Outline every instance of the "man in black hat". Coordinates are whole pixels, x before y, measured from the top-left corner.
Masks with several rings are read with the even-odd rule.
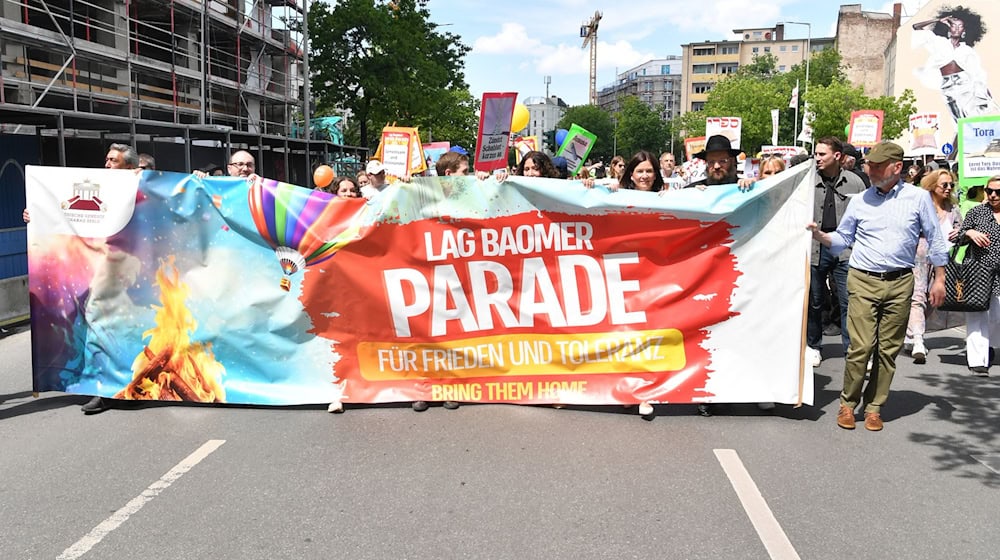
[[[693,155],[693,157],[704,160],[706,164],[706,178],[689,184],[686,187],[703,187],[715,185],[734,184],[738,182],[737,177],[736,159],[740,151],[732,148],[731,141],[723,135],[713,135],[708,139],[704,150]]]
[[[869,176],[862,170],[862,161],[863,157],[860,151],[850,143],[843,143],[843,151],[841,164],[842,168],[852,172],[860,178],[864,184],[866,188],[871,186],[871,182]]]

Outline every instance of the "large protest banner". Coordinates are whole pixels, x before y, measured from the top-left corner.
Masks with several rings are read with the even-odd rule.
[[[729,402],[812,403],[812,375],[801,359],[813,189],[812,167],[804,163],[741,193],[734,185],[679,191],[662,198],[655,193],[590,189],[573,182],[525,178],[478,182],[472,177],[427,178],[392,185],[371,200],[346,199],[266,179],[205,178],[172,173],[40,167],[27,168],[34,388],[126,398],[267,404],[433,400],[579,404]]]

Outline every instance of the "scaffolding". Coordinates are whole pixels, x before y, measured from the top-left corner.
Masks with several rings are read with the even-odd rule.
[[[327,135],[312,146],[301,123],[308,117],[308,88],[304,78],[308,62],[299,28],[306,15],[299,0],[0,0],[0,110],[7,111],[0,133],[33,133],[36,123],[48,134],[60,137],[101,137],[116,131],[115,140],[128,141],[144,152],[142,142],[187,142],[211,139],[200,145],[226,149],[256,149],[261,159],[268,155],[283,164],[257,166],[274,178],[308,184],[312,166],[350,154],[352,159],[365,161],[365,149],[331,144]],[[39,124],[19,110],[57,111],[68,119],[56,119],[51,111],[39,115]],[[302,166],[289,163],[288,152],[306,154]],[[59,129],[69,119],[87,128]],[[122,122],[139,123],[126,127],[128,134],[121,136]],[[191,171],[177,163],[172,170]]]
[[[0,52],[2,56],[0,102],[175,123],[226,126],[237,131],[275,135],[289,135],[294,118],[301,114],[304,54],[296,27],[304,15],[296,0],[2,0],[0,19]]]

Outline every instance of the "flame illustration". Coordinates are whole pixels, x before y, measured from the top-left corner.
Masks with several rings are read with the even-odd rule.
[[[176,400],[202,402],[225,402],[225,393],[220,381],[225,372],[224,366],[215,359],[211,349],[211,344],[191,343],[190,335],[198,325],[185,303],[189,290],[179,279],[179,273],[174,265],[174,258],[170,257],[162,263],[156,274],[156,282],[161,292],[160,299],[162,306],[153,306],[156,311],[155,320],[156,326],[143,333],[143,339],[148,339],[148,343],[143,350],[135,359],[132,366],[133,380],[115,398],[135,400]]]

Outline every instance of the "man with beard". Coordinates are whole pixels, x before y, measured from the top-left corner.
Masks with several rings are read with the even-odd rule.
[[[714,135],[707,140],[704,150],[693,155],[693,157],[704,160],[706,164],[706,178],[689,184],[686,187],[705,187],[715,185],[733,184],[737,183],[736,159],[740,151],[732,148],[731,141],[723,135]]]
[[[851,246],[847,287],[849,296],[847,326],[849,330],[850,346],[846,355],[843,387],[837,421],[839,427],[850,430],[855,428],[855,410],[859,404],[864,404],[864,425],[869,432],[884,429],[880,412],[888,397],[897,357],[903,345],[911,304],[914,281],[912,272],[919,237],[924,236],[928,244],[928,258],[935,267],[934,281],[929,291],[929,300],[932,306],[940,305],[945,296],[944,267],[948,259],[947,245],[939,227],[935,208],[928,191],[908,186],[901,181],[903,150],[899,145],[884,141],[872,149],[865,164],[873,185],[851,199],[835,232],[826,232],[815,222],[808,224],[814,238],[836,255]],[[868,383],[864,386],[868,357],[875,357]]]

